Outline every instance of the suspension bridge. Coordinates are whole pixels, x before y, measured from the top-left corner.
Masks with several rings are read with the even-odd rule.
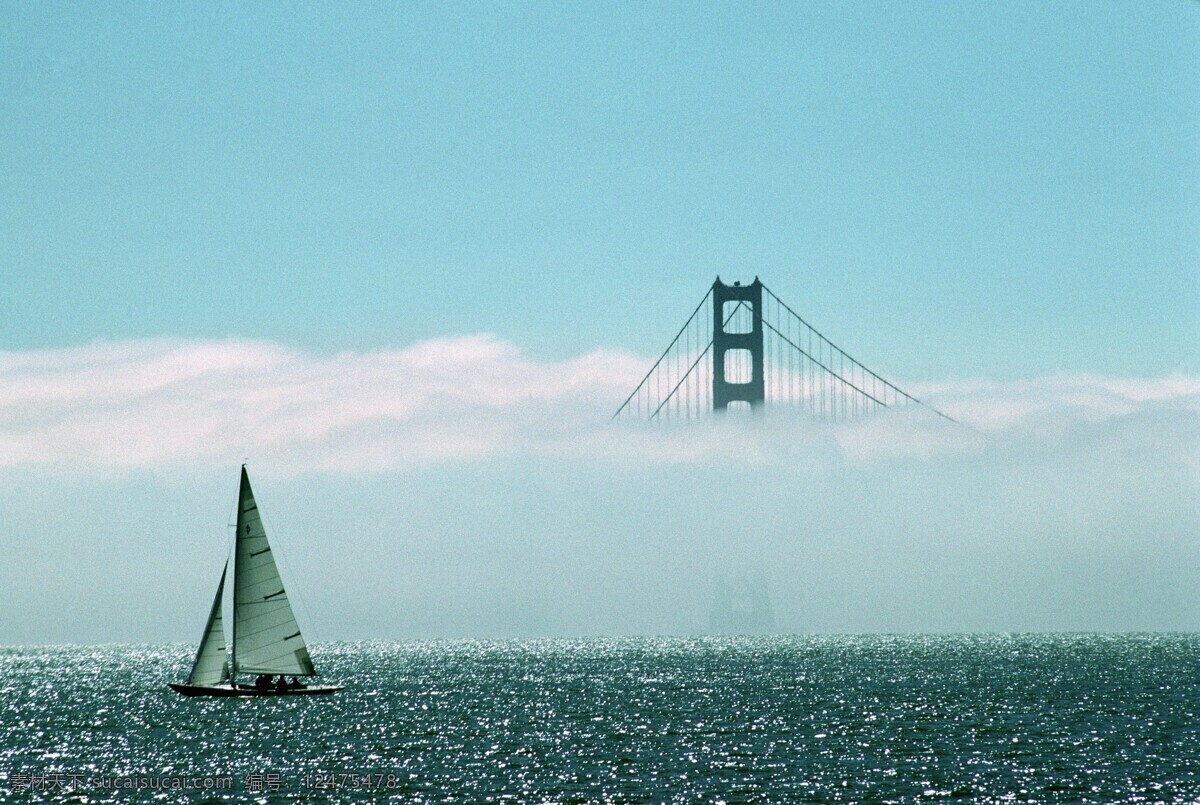
[[[718,277],[679,332],[613,416],[652,420],[697,419],[712,411],[742,408],[754,411],[766,405],[801,408],[819,419],[837,421],[866,416],[886,408],[919,406],[950,422],[961,423],[898,387],[835,345],[756,278],[753,283],[726,285]]]

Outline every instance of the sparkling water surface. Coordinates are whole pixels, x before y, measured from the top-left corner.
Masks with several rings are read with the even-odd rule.
[[[107,779],[213,776],[232,778],[232,788],[203,792],[142,790],[139,799],[218,801],[359,800],[367,794],[410,801],[905,801],[961,798],[979,801],[1200,801],[1200,634],[1079,635],[843,636],[334,643],[311,648],[323,679],[348,686],[334,696],[260,699],[183,698],[165,686],[187,676],[193,645],[0,648],[0,798],[127,802],[131,793],[99,787]]]

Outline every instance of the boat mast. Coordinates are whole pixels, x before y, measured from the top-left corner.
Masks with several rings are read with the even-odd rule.
[[[236,605],[237,576],[238,572],[237,562],[238,554],[237,548],[238,532],[242,517],[242,485],[246,476],[246,466],[244,462],[241,471],[237,504],[237,516],[235,520],[235,531],[233,545],[233,567],[234,575],[233,594],[231,598],[231,616],[232,620],[231,639],[231,686],[236,689],[238,672],[237,659],[237,626]]]

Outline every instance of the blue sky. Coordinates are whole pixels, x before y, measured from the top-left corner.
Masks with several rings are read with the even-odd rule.
[[[1198,629],[1200,479],[1200,7],[1191,2],[907,3],[91,4],[0,3],[0,536],[19,558],[0,572],[1,642],[194,639],[219,572],[240,461],[249,459],[268,526],[326,638],[695,633],[702,630],[721,573],[768,574],[780,629],[799,631]],[[848,352],[973,428],[903,413],[830,426],[787,411],[739,423],[649,429],[607,420],[718,276],[730,280],[756,277]]]
[[[104,339],[162,336],[268,338],[324,352],[406,344],[425,337],[492,332],[551,358],[609,346],[651,353],[662,348],[715,275],[763,281],[843,345],[900,377],[1023,376],[1069,370],[1149,374],[1197,364],[1200,253],[1200,11],[1186,3],[643,4],[364,4],[329,10],[327,4],[163,6],[8,2],[0,11],[0,283],[2,348],[63,347]]]

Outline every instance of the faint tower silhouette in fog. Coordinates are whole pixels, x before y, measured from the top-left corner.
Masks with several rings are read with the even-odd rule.
[[[772,633],[776,628],[765,576],[760,572],[753,575],[722,576],[717,581],[711,618],[712,633],[732,635]]]

